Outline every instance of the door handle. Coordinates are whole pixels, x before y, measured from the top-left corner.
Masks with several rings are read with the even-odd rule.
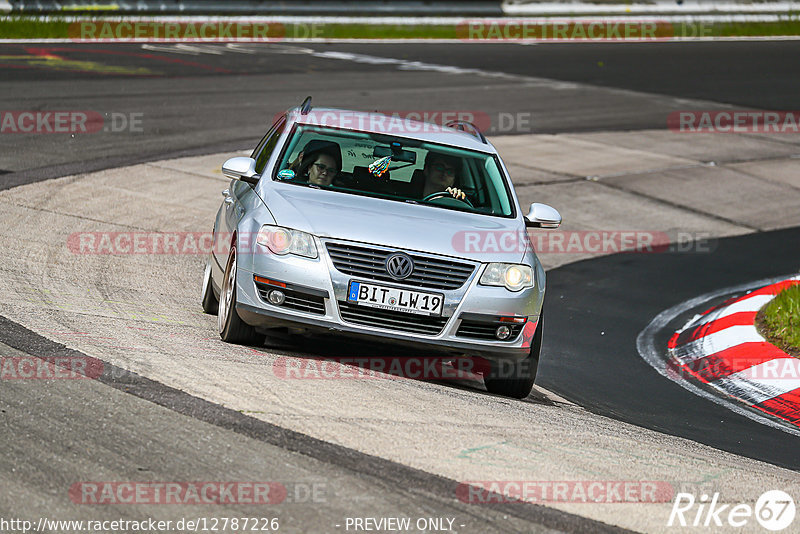
[[[221,193],[224,197],[228,197],[230,194],[230,193],[229,189],[224,189]]]

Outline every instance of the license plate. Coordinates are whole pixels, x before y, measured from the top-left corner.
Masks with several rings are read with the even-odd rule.
[[[431,316],[441,316],[444,300],[443,295],[388,287],[360,282],[350,281],[347,301],[364,306]]]

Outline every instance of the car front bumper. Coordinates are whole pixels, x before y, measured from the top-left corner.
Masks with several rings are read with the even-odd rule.
[[[283,327],[299,327],[313,332],[337,334],[369,340],[401,344],[433,352],[485,357],[491,359],[520,359],[528,356],[540,313],[544,295],[543,270],[536,269],[536,285],[517,292],[511,292],[502,287],[481,286],[478,282],[485,265],[471,261],[475,268],[459,289],[440,290],[388,282],[341,273],[334,265],[323,240],[317,239],[319,258],[313,259],[290,255],[278,256],[261,247],[252,254],[240,255],[237,276],[237,312],[243,321],[260,329]],[[391,324],[367,324],[374,309],[347,304],[347,292],[351,279],[380,285],[441,294],[445,298],[440,320],[401,315],[387,319]],[[524,321],[509,341],[488,338],[500,317],[513,317]],[[271,289],[279,289],[288,296],[283,305],[272,305],[265,297]],[[418,321],[426,331],[408,331],[407,321]],[[254,276],[262,277],[287,286],[267,285],[255,281]],[[374,246],[384,251],[397,250]]]

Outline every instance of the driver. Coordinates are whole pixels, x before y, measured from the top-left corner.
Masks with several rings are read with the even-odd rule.
[[[312,140],[307,143],[294,162],[290,164],[290,169],[294,171],[300,180],[305,180],[314,185],[330,186],[342,167],[342,161],[341,150],[338,144],[330,141],[320,140]]]
[[[424,166],[422,172],[424,179],[422,190],[419,197],[424,198],[431,194],[438,192],[449,192],[454,198],[461,199],[465,199],[466,195],[461,189],[454,187],[457,176],[457,170],[460,166],[460,161],[457,157],[431,152],[426,155]]]

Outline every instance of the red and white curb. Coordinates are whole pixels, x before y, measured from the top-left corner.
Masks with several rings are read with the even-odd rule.
[[[790,286],[800,284],[800,276],[764,280],[724,289],[689,300],[659,314],[637,337],[637,348],[641,356],[659,373],[694,393],[756,421],[800,436],[800,362],[765,340],[757,331],[754,323],[757,312],[782,290]],[[739,295],[744,291],[749,291],[746,295],[734,297],[694,317],[672,336],[667,345],[667,350],[656,345],[655,336],[679,315],[708,301],[734,293]]]
[[[800,276],[762,287],[743,296],[732,299],[695,317],[672,336],[668,343],[669,363],[673,371],[700,381],[720,392],[764,412],[778,417],[800,427],[800,361],[765,340],[757,331],[755,324],[756,313],[781,291],[791,286],[800,284]]]

